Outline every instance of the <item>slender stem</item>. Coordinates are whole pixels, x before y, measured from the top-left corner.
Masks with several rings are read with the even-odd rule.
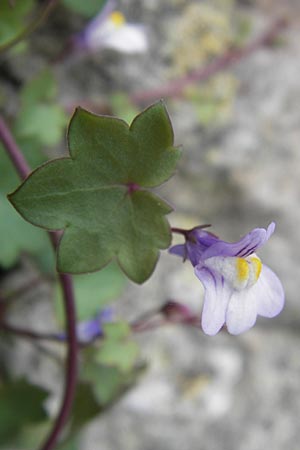
[[[28,281],[14,290],[8,290],[10,291],[5,290],[1,291],[0,289],[0,296],[3,302],[11,302],[16,299],[21,295],[29,291],[30,291],[44,281],[47,278],[42,278],[42,276],[40,275]]]
[[[71,276],[67,274],[58,274],[59,279],[63,294],[64,308],[66,320],[66,329],[68,349],[65,378],[64,395],[61,407],[52,429],[48,437],[39,449],[42,450],[49,450],[53,449],[64,426],[70,414],[75,394],[77,378],[77,359],[78,347],[76,331],[76,311],[74,298],[73,285]],[[17,171],[22,179],[26,178],[30,174],[30,169],[19,148],[3,119],[0,116],[0,138]],[[54,249],[56,249],[60,234],[55,232],[50,234]]]
[[[12,47],[32,33],[48,16],[53,8],[55,7],[59,0],[48,0],[45,7],[41,10],[37,16],[29,23],[27,27],[22,30],[17,36],[8,42],[0,46],[0,52],[7,50]]]
[[[4,120],[0,116],[0,140],[3,144],[12,162],[20,177],[23,179],[27,177],[31,170],[25,159],[23,155],[20,151],[17,144]]]
[[[212,226],[210,225],[212,224],[202,224],[204,225],[199,225],[191,229],[184,229],[175,227],[171,227],[171,232],[174,233],[180,234],[186,237],[193,231],[199,229],[204,229]]]
[[[7,332],[20,337],[25,338],[36,340],[43,340],[59,342],[65,342],[57,335],[59,334],[51,333],[41,333],[33,331],[29,329],[24,328],[15,326],[7,323],[3,321],[0,321],[0,330],[3,331]]]
[[[182,96],[186,87],[196,82],[200,83],[206,81],[218,73],[227,70],[235,64],[239,62],[276,38],[281,31],[287,24],[286,19],[279,19],[272,24],[269,30],[260,36],[253,42],[237,49],[229,49],[227,52],[213,60],[205,66],[197,69],[188,75],[171,81],[167,84],[153,89],[134,92],[129,95],[129,100],[136,104],[144,104],[150,101],[154,101],[160,98],[170,97],[174,98]],[[74,110],[78,103],[83,104],[85,107],[101,114],[105,114],[109,109],[109,105],[105,103],[100,105],[96,102],[82,98],[75,103],[69,103],[65,104],[65,108],[69,112]]]
[[[286,19],[281,18],[273,23],[268,30],[251,43],[241,48],[228,50],[226,53],[216,58],[210,63],[204,67],[202,67],[183,77],[170,82],[166,85],[146,91],[142,91],[131,94],[130,97],[131,101],[138,104],[143,103],[164,97],[177,97],[182,95],[186,86],[196,82],[201,82],[205,81],[217,73],[226,69],[228,69],[242,59],[250,55],[261,47],[270,43],[287,24]]]
[[[64,396],[60,410],[53,427],[50,432],[47,438],[40,448],[40,450],[50,450],[54,448],[57,442],[59,436],[70,414],[72,407],[75,394],[77,379],[77,363],[78,345],[76,333],[76,313],[72,280],[70,276],[66,274],[59,274],[60,281],[64,296],[64,305],[66,320],[66,327],[68,347],[68,353],[67,357],[65,381]]]
[[[190,230],[183,229],[175,227],[171,227],[172,234],[173,233],[181,234],[185,236],[187,235],[187,234]]]

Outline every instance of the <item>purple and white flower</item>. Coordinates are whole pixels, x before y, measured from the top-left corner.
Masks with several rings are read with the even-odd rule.
[[[237,335],[247,330],[255,324],[257,315],[271,318],[279,314],[284,306],[284,292],[281,282],[275,274],[268,266],[264,265],[256,254],[256,250],[265,244],[273,233],[276,225],[272,222],[267,229],[259,228],[254,229],[237,242],[231,243],[223,241],[211,233],[203,230],[203,227],[197,227],[189,231],[183,230],[176,230],[185,235],[186,240],[185,244],[175,245],[170,249],[170,253],[189,259],[194,267],[195,273],[202,283],[205,289],[204,302],[202,314],[202,327],[204,332],[209,335],[216,335],[225,323],[230,334]]]
[[[148,42],[146,30],[144,25],[136,23],[128,23],[121,11],[115,10],[116,2],[110,0],[99,14],[87,26],[81,33],[74,37],[73,42],[74,47],[80,50],[85,50],[93,52],[105,48],[113,49],[119,52],[128,54],[135,53],[144,53],[148,48]]]
[[[116,319],[114,317],[114,313],[113,308],[107,307],[102,310],[95,316],[90,319],[78,322],[76,326],[76,330],[77,338],[79,343],[84,344],[88,343],[103,335],[103,324],[112,322]],[[57,335],[62,341],[66,340],[66,333],[60,333]]]

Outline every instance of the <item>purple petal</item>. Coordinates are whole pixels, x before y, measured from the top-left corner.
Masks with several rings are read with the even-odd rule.
[[[173,254],[181,257],[185,259],[186,259],[187,255],[187,251],[186,246],[185,244],[180,244],[173,246],[167,251],[171,254]]]
[[[88,342],[101,334],[102,330],[101,329],[101,325],[98,317],[93,319],[81,322],[79,322],[76,328],[77,333],[77,337],[80,342]]]
[[[117,5],[116,0],[108,0],[101,10],[88,24],[83,31],[72,37],[73,44],[77,49],[82,50],[86,50],[90,48],[89,40],[90,42],[90,36],[104,24],[112,12],[116,9]]]
[[[114,315],[112,308],[107,307],[101,311],[96,316],[91,319],[79,322],[76,327],[77,333],[77,337],[80,342],[88,342],[101,335],[102,335],[102,328],[103,324],[109,322],[113,321]]]
[[[205,268],[200,266],[195,266],[195,273],[202,283],[205,289],[204,304],[202,314],[202,328],[205,333],[212,336],[218,333],[224,324],[226,316],[226,311],[230,297],[233,291],[220,275]]]
[[[196,228],[190,232],[186,243],[187,253],[188,257],[190,260],[193,266],[197,265],[201,262],[203,253],[211,246],[217,242],[219,242],[219,238],[210,233],[200,229]]]
[[[197,244],[202,246],[204,250],[205,249],[218,242],[219,242],[219,238],[213,234],[200,228],[195,227],[188,235],[195,239]]]
[[[116,0],[108,0],[104,6],[98,14],[91,20],[87,26],[87,29],[90,30],[101,27],[103,23],[107,20],[111,13],[116,9],[117,5],[117,4]]]
[[[272,318],[279,314],[283,308],[284,304],[284,291],[282,285],[280,281],[273,271],[267,266],[263,265],[261,274],[256,284],[260,290],[260,294],[258,300],[258,314],[262,316]]]
[[[258,228],[254,229],[249,233],[243,237],[239,242],[231,243],[219,240],[218,242],[212,245],[206,250],[202,254],[202,260],[215,256],[234,256],[245,257],[253,253],[267,241],[270,237],[274,231],[275,227],[275,223],[273,221],[268,227],[268,229]]]
[[[226,323],[229,333],[236,335],[246,331],[254,325],[256,321],[257,316],[258,304],[259,299],[257,294],[260,293],[260,289],[257,289],[257,282],[252,288],[248,289],[244,289],[240,291],[235,290],[232,295],[228,305],[226,316]]]

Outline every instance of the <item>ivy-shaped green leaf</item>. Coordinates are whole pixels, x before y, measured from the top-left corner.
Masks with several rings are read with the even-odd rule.
[[[179,149],[173,147],[173,130],[163,102],[151,106],[135,118],[130,127],[123,120],[105,116],[98,116],[81,109],[77,109],[71,121],[68,135],[70,158],[63,158],[51,161],[34,171],[9,198],[12,203],[24,218],[35,225],[52,230],[65,230],[58,249],[57,263],[58,271],[72,273],[83,273],[98,270],[115,258],[127,276],[136,282],[142,283],[151,275],[158,258],[158,250],[166,248],[170,245],[171,235],[169,224],[164,216],[171,211],[171,207],[147,189],[157,186],[168,179],[172,174],[180,154]]]

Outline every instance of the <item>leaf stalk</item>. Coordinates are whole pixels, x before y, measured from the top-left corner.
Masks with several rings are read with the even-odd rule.
[[[71,275],[60,273],[58,276],[63,294],[64,308],[66,320],[66,331],[68,347],[65,376],[64,394],[60,410],[52,428],[44,443],[41,445],[40,450],[52,450],[55,446],[63,428],[71,412],[74,399],[77,381],[77,373],[78,345],[76,331],[76,310],[73,285]],[[26,178],[31,172],[30,168],[4,120],[0,116],[0,140],[3,144],[5,149],[21,179]],[[55,251],[60,236],[58,232],[48,232]]]

